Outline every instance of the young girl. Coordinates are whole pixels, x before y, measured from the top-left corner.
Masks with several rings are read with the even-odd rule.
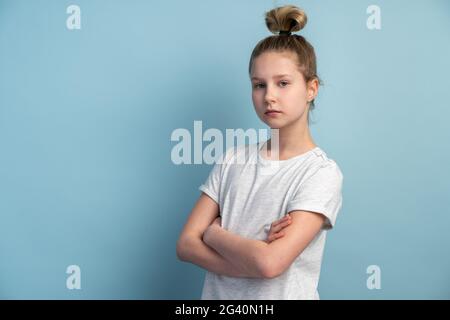
[[[294,6],[282,6],[266,13],[266,26],[274,35],[261,40],[254,49],[249,62],[249,74],[252,84],[252,99],[258,117],[272,129],[278,129],[278,141],[270,139],[251,148],[247,145],[226,150],[223,160],[215,164],[207,180],[199,188],[202,192],[183,229],[177,244],[177,255],[181,260],[193,263],[208,270],[203,286],[202,299],[320,299],[317,289],[327,230],[332,228],[342,204],[342,191],[343,176],[336,162],[328,157],[324,151],[314,143],[309,131],[309,111],[314,108],[314,101],[321,81],[316,73],[316,59],[314,49],[303,36],[291,33],[301,30],[307,22],[306,13]],[[248,154],[246,162],[237,164],[236,159],[243,154]],[[277,169],[268,173],[263,169],[277,163]],[[279,151],[277,157],[270,151]],[[279,149],[273,148],[276,141]]]

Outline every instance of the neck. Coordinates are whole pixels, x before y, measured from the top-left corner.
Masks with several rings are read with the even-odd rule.
[[[317,146],[314,142],[310,133],[309,127],[306,120],[302,117],[296,122],[284,127],[278,129],[278,136],[279,146],[278,144],[280,158],[292,155],[300,154],[310,150]],[[268,140],[267,146],[268,150],[271,150],[271,139]],[[276,133],[272,131],[271,135],[276,139]]]

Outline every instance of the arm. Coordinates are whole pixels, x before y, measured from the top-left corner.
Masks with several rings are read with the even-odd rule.
[[[306,211],[293,211],[290,213],[292,222],[284,228],[284,236],[276,241],[269,243],[258,240],[248,239],[232,233],[220,227],[220,224],[215,221],[206,231],[203,240],[211,247],[228,260],[232,260],[238,267],[251,273],[259,273],[265,278],[273,278],[282,274],[311,242],[322,227],[325,218],[322,214]]]
[[[199,238],[193,237],[184,242],[185,248],[181,249],[183,245],[178,245],[177,251],[179,252],[178,256],[180,260],[192,263],[217,274],[219,274],[231,277],[251,277],[251,275],[242,271],[220,255],[214,250],[208,246]]]
[[[219,208],[217,203],[205,194],[202,193],[186,223],[177,242],[176,250],[178,259],[186,262],[190,262],[210,271],[219,274],[232,277],[254,277],[254,276],[237,267],[203,242],[202,238],[204,232],[212,222],[219,214]]]
[[[264,257],[267,253],[268,244],[263,241],[255,240],[242,237],[224,229],[220,225],[220,218],[217,218],[206,230],[203,237],[203,241],[212,248],[214,249],[226,259],[233,262],[240,269],[249,274],[253,274],[257,277],[262,278],[266,278],[266,277],[262,268],[263,263],[262,262]]]

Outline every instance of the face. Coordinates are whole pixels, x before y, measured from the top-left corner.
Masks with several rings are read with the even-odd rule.
[[[299,70],[293,53],[287,52],[266,52],[254,59],[251,74],[253,104],[259,118],[272,128],[276,128],[280,129],[291,124],[302,122],[306,124],[309,107],[309,102],[317,95],[317,80],[313,80],[307,85],[303,76]],[[266,113],[271,110],[279,111],[272,113]]]

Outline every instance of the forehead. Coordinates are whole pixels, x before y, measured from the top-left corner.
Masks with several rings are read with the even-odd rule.
[[[277,75],[298,76],[299,74],[298,66],[296,62],[296,58],[294,54],[289,52],[265,52],[254,59],[252,71],[251,76],[253,78],[271,78]]]

